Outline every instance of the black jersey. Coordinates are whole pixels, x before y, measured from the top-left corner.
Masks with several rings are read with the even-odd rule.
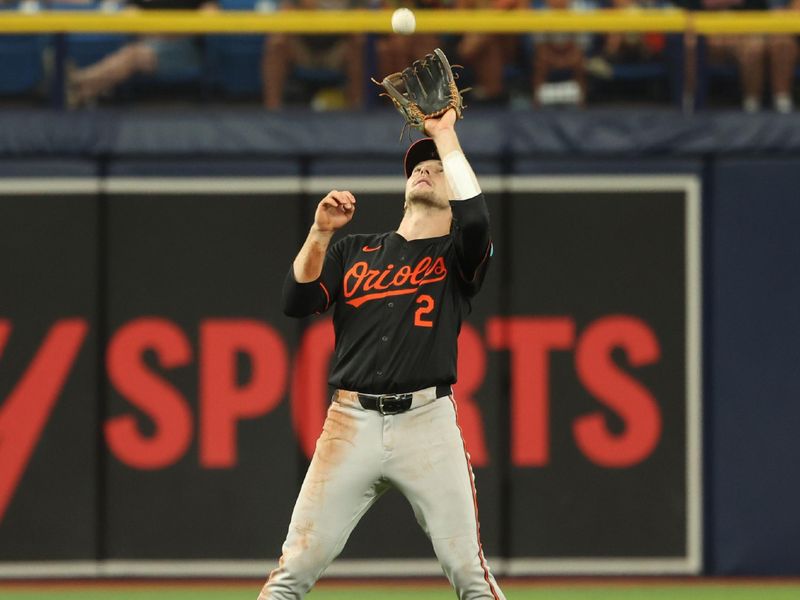
[[[400,393],[456,382],[457,337],[471,297],[480,289],[491,255],[488,211],[483,194],[468,200],[451,202],[453,222],[449,235],[408,241],[396,232],[347,236],[329,247],[321,275],[317,281],[298,284],[290,267],[283,290],[284,312],[290,316],[300,317],[323,312],[334,306],[333,320],[336,340],[329,381],[333,387],[367,393]]]

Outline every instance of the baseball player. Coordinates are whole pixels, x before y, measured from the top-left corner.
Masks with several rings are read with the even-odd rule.
[[[283,292],[285,314],[299,318],[334,307],[335,350],[329,380],[336,390],[295,506],[277,570],[272,571],[260,594],[259,600],[303,598],[344,546],[355,525],[380,496],[393,486],[406,496],[419,523],[431,541],[442,568],[461,599],[504,599],[482,551],[473,473],[456,418],[456,405],[450,385],[456,382],[457,336],[470,299],[480,289],[492,252],[487,207],[476,178],[461,149],[455,130],[456,113],[451,109],[440,118],[425,120],[426,138],[413,143],[405,155],[405,213],[396,232],[348,236],[330,246],[333,233],[351,222],[358,202],[350,191],[332,191],[319,202],[311,229],[287,276]]]

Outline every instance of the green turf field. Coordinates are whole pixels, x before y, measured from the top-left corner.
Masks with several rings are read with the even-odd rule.
[[[580,583],[541,584],[526,586],[511,584],[504,587],[508,600],[800,600],[800,583],[774,583],[766,579],[763,583],[751,581],[743,584],[724,582],[714,582],[707,584],[642,584],[614,583],[597,585]],[[195,585],[188,586],[162,585],[107,586],[94,584],[84,587],[74,585],[58,586],[21,586],[0,584],[0,599],[5,600],[250,600],[255,600],[259,591],[257,583],[252,586],[234,585],[228,586],[217,584],[209,586]],[[314,600],[452,600],[456,597],[448,587],[416,587],[411,585],[385,586],[359,586],[348,587],[338,586],[321,586],[311,592],[308,597]]]

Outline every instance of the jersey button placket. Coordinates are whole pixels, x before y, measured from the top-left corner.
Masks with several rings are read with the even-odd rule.
[[[378,332],[378,342],[376,352],[376,370],[375,372],[378,377],[379,384],[386,384],[385,376],[386,371],[385,366],[389,359],[390,351],[389,342],[390,338],[389,333],[391,319],[384,319],[383,330]],[[383,394],[387,391],[382,390]]]

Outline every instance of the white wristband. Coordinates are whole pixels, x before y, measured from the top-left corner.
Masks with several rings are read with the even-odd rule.
[[[471,167],[464,154],[460,151],[455,150],[449,153],[442,159],[442,163],[446,179],[450,187],[452,195],[452,200],[464,200],[472,198],[480,194],[481,190],[474,172]]]

